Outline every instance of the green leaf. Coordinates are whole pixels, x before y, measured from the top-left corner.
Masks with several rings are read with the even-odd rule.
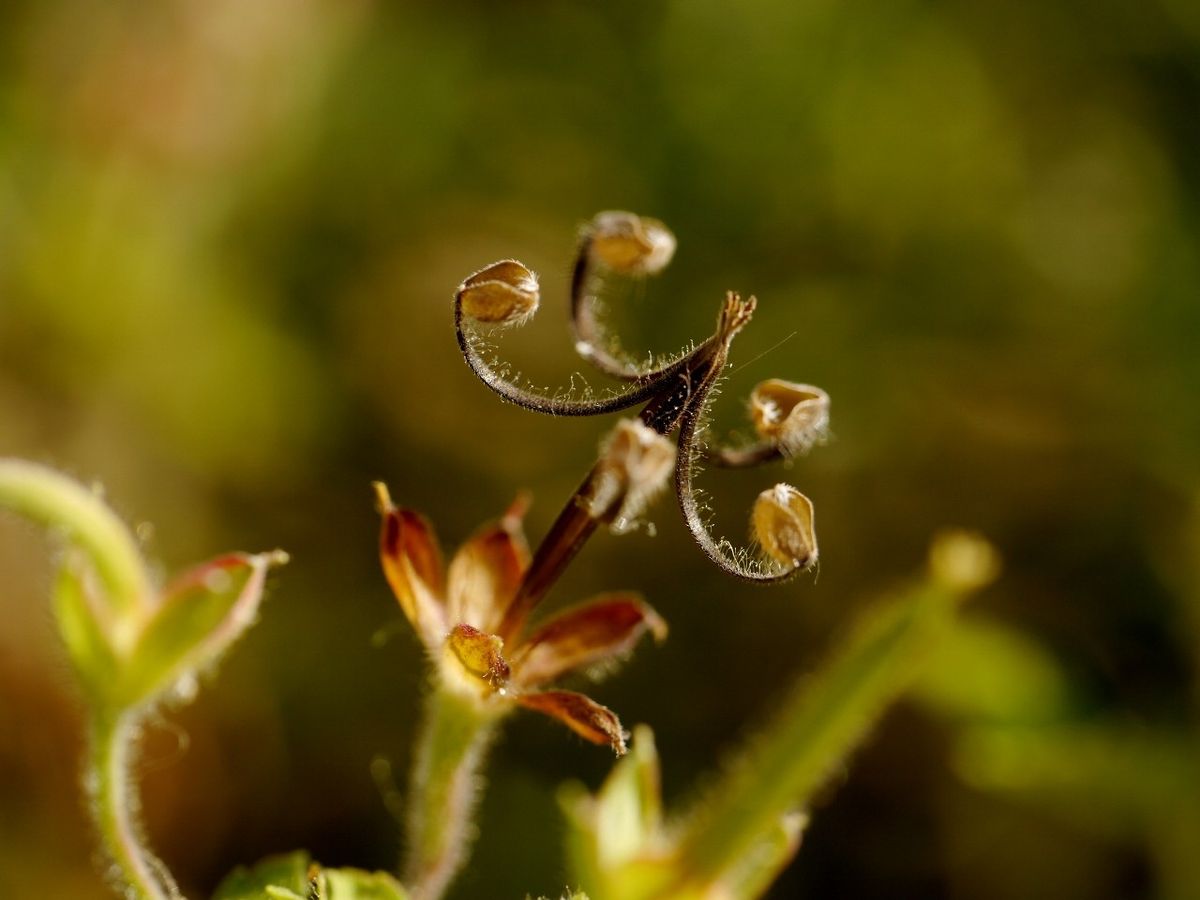
[[[354,869],[324,869],[312,861],[305,851],[297,851],[287,855],[268,858],[251,869],[239,868],[229,875],[218,888],[213,900],[408,900],[408,893],[388,872],[370,872]]]
[[[326,878],[328,894],[321,900],[407,900],[408,894],[394,877],[384,872],[370,872],[354,869],[326,869],[322,871]]]
[[[94,577],[82,555],[71,552],[59,570],[53,592],[53,603],[60,633],[72,662],[85,689],[96,700],[104,703],[115,682],[117,664],[113,649],[97,621],[99,605],[90,594],[89,581]]]
[[[1042,727],[1008,727],[983,726],[963,728],[955,745],[954,764],[960,776],[976,788],[1017,795],[1091,830],[1120,835],[1135,832],[1159,814],[1195,807],[1198,785],[1194,748],[1179,734],[1116,722]]]
[[[978,724],[1028,724],[1048,722],[1062,717],[1070,711],[1070,694],[1067,679],[1052,655],[1020,631],[999,621],[974,617],[963,620],[952,636],[937,648],[914,691],[915,697],[938,713]]]

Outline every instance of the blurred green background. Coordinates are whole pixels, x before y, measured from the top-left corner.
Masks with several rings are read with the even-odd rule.
[[[542,418],[502,404],[469,375],[452,338],[449,296],[465,274],[512,255],[543,274],[543,312],[504,351],[539,383],[565,384],[574,370],[563,304],[576,227],[600,209],[627,208],[666,220],[681,242],[671,269],[613,302],[627,348],[665,352],[707,334],[725,289],[758,294],[759,314],[737,344],[715,427],[745,430],[741,397],[766,376],[819,384],[831,393],[835,441],[783,472],[707,473],[720,523],[737,536],[756,492],[785,477],[814,498],[822,551],[820,576],[762,591],[725,579],[693,547],[669,499],[652,510],[657,536],[597,537],[550,600],[557,605],[615,587],[642,590],[673,626],[663,648],[645,647],[593,696],[658,733],[668,799],[684,800],[844,629],[859,605],[920,567],[931,534],[946,524],[979,528],[1000,546],[1006,573],[973,610],[1001,635],[948,655],[924,702],[897,709],[819,807],[799,856],[771,896],[894,898],[1179,898],[1200,896],[1200,699],[1194,689],[1200,638],[1200,7],[1189,0],[1028,0],[849,2],[376,3],[339,0],[170,0],[160,3],[9,0],[0,7],[0,453],[46,462],[104,489],[167,571],[227,549],[287,548],[294,562],[276,576],[261,620],[194,705],[151,726],[142,767],[149,834],[191,894],[203,895],[234,865],[302,846],[329,865],[391,866],[400,840],[370,763],[384,757],[403,781],[422,675],[420,653],[378,569],[370,479],[385,478],[399,501],[428,512],[449,548],[527,487],[537,499],[527,523],[536,540],[590,463],[607,422]],[[7,517],[0,524],[0,882],[4,897],[106,898],[77,796],[81,710],[46,602],[51,573],[43,536]],[[563,888],[556,786],[572,776],[596,785],[612,758],[536,717],[515,717],[495,753],[474,864],[453,896],[514,898]]]

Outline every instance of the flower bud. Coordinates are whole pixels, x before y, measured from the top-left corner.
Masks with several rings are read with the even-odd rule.
[[[457,295],[465,315],[476,322],[503,325],[520,324],[537,310],[540,297],[537,276],[522,264],[514,260],[504,260],[493,264],[468,277],[458,288]]]
[[[591,224],[591,252],[595,257],[617,273],[635,275],[655,274],[670,262],[676,246],[675,237],[661,221],[622,211],[610,211],[597,214]]]
[[[762,439],[775,444],[784,457],[806,452],[815,444],[823,443],[827,436],[829,416],[829,397],[823,390],[810,385],[798,384],[772,378],[756,386],[750,396],[750,410],[755,430]]]
[[[755,538],[772,559],[789,568],[806,568],[817,560],[818,552],[814,524],[814,511],[811,501],[792,486],[781,483],[759,494],[753,509],[752,525]]]
[[[937,535],[930,549],[929,562],[931,572],[935,579],[952,590],[967,592],[978,590],[986,586],[996,578],[1000,570],[999,554],[987,539],[973,532],[961,530],[952,530]]]
[[[675,447],[668,439],[637,419],[622,419],[604,442],[584,498],[589,514],[595,518],[610,524],[618,532],[628,530],[647,505],[666,485],[675,463]]]

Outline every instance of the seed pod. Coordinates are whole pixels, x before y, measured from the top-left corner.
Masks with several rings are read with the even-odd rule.
[[[807,568],[819,558],[814,525],[814,511],[811,501],[792,486],[781,483],[759,494],[753,509],[752,526],[755,538],[770,557],[788,568]]]
[[[666,485],[675,463],[675,446],[663,436],[636,419],[622,419],[605,440],[585,495],[587,509],[593,517],[609,524],[617,531],[627,530],[651,501]]]
[[[537,310],[540,297],[536,274],[516,260],[504,260],[492,264],[468,277],[459,287],[456,294],[465,316],[477,322],[507,326],[520,324]]]
[[[770,379],[756,386],[750,396],[750,411],[755,430],[762,439],[774,444],[785,457],[807,452],[814,444],[823,443],[827,437],[830,401],[826,392],[814,386],[789,382],[778,379]]]
[[[622,274],[637,275],[655,274],[670,262],[676,247],[676,240],[673,234],[661,221],[622,211],[610,211],[597,214],[591,224],[591,251],[593,256],[614,271]]]

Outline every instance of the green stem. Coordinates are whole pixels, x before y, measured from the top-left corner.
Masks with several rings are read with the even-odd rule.
[[[701,885],[719,880],[790,812],[804,807],[832,771],[860,741],[890,703],[908,686],[920,657],[950,619],[955,594],[927,584],[916,595],[868,616],[827,666],[784,703],[774,723],[721,783],[705,805],[691,819],[681,841],[684,877]]]
[[[139,713],[127,709],[116,712],[97,712],[93,718],[86,784],[90,797],[92,813],[105,848],[119,871],[119,878],[138,900],[179,900],[182,896],[166,868],[144,845],[136,815],[139,805],[136,787],[130,779],[131,759],[138,731]]]
[[[439,900],[465,861],[474,830],[473,816],[481,788],[480,770],[494,731],[496,717],[482,706],[478,699],[438,684],[427,699],[410,782],[408,806],[408,847],[405,865],[405,883],[413,900]]]
[[[107,591],[107,597],[118,619],[126,621],[144,613],[151,603],[152,596],[136,541],[125,525],[96,494],[75,481],[43,466],[16,459],[0,459],[0,505],[41,524],[61,530],[87,553]]]

